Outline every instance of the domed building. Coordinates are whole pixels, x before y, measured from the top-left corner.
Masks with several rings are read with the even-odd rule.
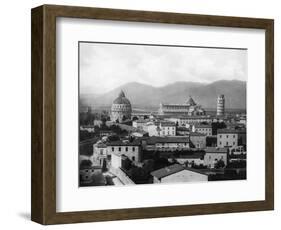
[[[121,122],[127,119],[131,119],[131,115],[132,109],[130,101],[125,97],[125,93],[121,90],[118,97],[114,100],[111,109],[111,121],[115,121]]]

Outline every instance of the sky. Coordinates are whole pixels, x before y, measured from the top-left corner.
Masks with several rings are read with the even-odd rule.
[[[81,94],[101,94],[106,93],[124,84],[131,82],[136,82],[159,87],[164,86],[179,81],[187,81],[205,83],[210,83],[220,80],[238,80],[247,81],[247,50],[231,49],[206,48],[162,46],[140,45],[119,44],[97,43],[89,43],[83,42],[79,43],[80,90]]]

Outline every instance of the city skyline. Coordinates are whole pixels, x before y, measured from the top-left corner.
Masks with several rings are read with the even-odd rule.
[[[136,82],[156,87],[162,87],[173,83],[176,81],[182,81],[204,83],[209,83],[221,80],[234,80],[247,81],[247,50],[241,49],[223,49],[219,48],[191,47],[158,46],[150,45],[117,44],[101,43],[93,43],[79,42],[80,56],[80,90],[85,93],[103,94],[123,85],[130,82]]]

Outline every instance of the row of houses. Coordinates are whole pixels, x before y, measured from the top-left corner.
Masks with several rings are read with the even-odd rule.
[[[110,160],[111,166],[117,168],[122,165],[122,160],[124,156],[134,162],[138,163],[142,162],[145,156],[143,154],[144,150],[149,151],[171,152],[174,151],[183,152],[190,149],[189,144],[189,139],[185,137],[150,137],[147,138],[135,140],[131,142],[127,141],[115,141],[106,143],[96,143],[94,146],[93,157],[92,162],[98,162],[100,166],[105,161]],[[218,160],[222,160],[226,166],[228,152],[227,148],[208,147],[200,154],[183,154],[179,156],[177,160],[182,163],[187,162],[194,163],[198,165],[204,165],[208,167],[213,168]]]

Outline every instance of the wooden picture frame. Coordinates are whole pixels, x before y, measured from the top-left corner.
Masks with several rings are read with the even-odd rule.
[[[32,193],[31,220],[43,224],[57,224],[83,222],[134,219],[179,216],[224,213],[269,210],[274,210],[274,73],[274,20],[266,19],[231,17],[187,14],[137,11],[82,7],[48,5],[45,5],[32,9],[32,123]],[[102,210],[98,211],[56,212],[56,21],[56,17],[65,17],[91,19],[116,20],[135,22],[162,23],[195,25],[265,29],[266,39],[265,63],[266,69],[266,134],[265,187],[265,200],[259,201],[206,204],[173,206],[140,208]]]

